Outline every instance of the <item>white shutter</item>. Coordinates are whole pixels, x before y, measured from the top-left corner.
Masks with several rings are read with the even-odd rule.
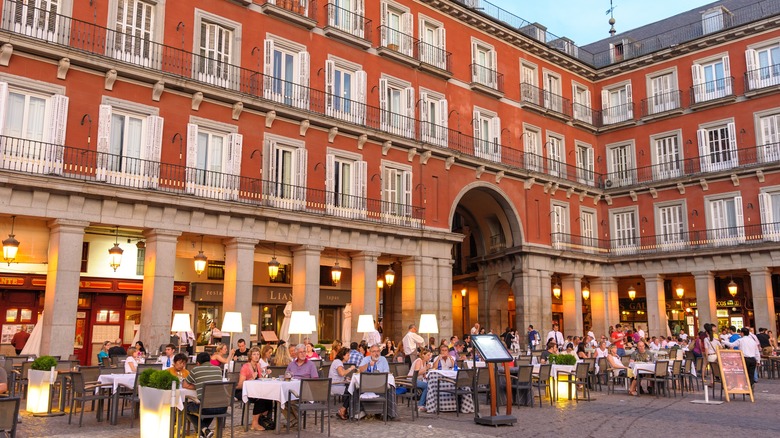
[[[299,68],[298,85],[298,91],[297,95],[299,100],[299,107],[308,108],[309,102],[309,92],[308,85],[309,87],[310,64],[310,57],[307,51],[298,52],[298,64]]]
[[[421,128],[420,130],[424,141],[433,135],[434,129],[430,126],[436,122],[429,120],[429,116],[428,97],[426,92],[420,92],[420,122]]]
[[[387,31],[388,33],[387,24],[387,4],[383,0],[380,4],[380,22],[381,30],[380,34],[381,40],[381,47],[387,47]]]
[[[448,104],[446,99],[440,99],[439,102],[439,118],[436,122],[438,126],[437,129],[439,131],[437,135],[438,139],[438,144],[441,146],[447,147],[448,143]]]
[[[361,212],[365,212],[367,204],[366,200],[367,194],[367,161],[357,161],[353,164],[355,168],[354,175],[355,186],[356,190],[353,194],[358,201],[354,207],[360,210]]]
[[[694,64],[692,67],[692,75],[694,91],[694,104],[703,100],[704,89],[703,82],[704,74],[702,66],[698,64]]]
[[[263,174],[261,180],[269,182],[276,182],[275,167],[276,144],[272,141],[266,139],[263,146]],[[270,190],[270,186],[268,189]]]
[[[401,25],[402,29],[400,37],[401,52],[408,56],[413,56],[413,46],[412,42],[413,28],[413,15],[410,13],[403,13],[401,16]]]
[[[501,160],[500,159],[500,142],[501,130],[500,119],[497,115],[491,119],[491,127],[493,139],[493,149],[492,153],[496,155],[492,158],[497,161]]]
[[[236,176],[241,176],[242,149],[243,145],[243,135],[239,133],[230,133],[227,138],[228,142],[228,161],[227,170],[225,173]]]
[[[737,150],[738,146],[736,138],[736,134],[735,123],[732,122],[727,124],[727,128],[729,137],[729,148],[731,152],[730,155],[731,159],[730,161],[732,166],[736,166],[738,163],[738,156]]]
[[[405,119],[403,122],[403,126],[405,127],[405,135],[409,138],[414,138],[414,134],[415,112],[415,90],[412,86],[404,89],[405,102],[406,106]]]
[[[480,150],[484,147],[481,143],[482,138],[481,135],[481,125],[480,121],[481,115],[479,110],[474,110],[473,115],[472,124],[474,128],[475,149],[475,153],[479,154],[478,150]]]
[[[479,66],[477,60],[478,46],[476,42],[472,41],[472,52],[471,61],[473,66],[472,69],[472,82],[479,82],[478,80],[479,76],[478,72]]]
[[[412,216],[412,172],[408,171],[404,171],[402,175],[404,187],[402,188],[403,192],[403,201],[405,213],[406,216]]]
[[[379,94],[380,118],[381,122],[381,128],[379,129],[386,130],[390,127],[388,125],[389,119],[388,109],[387,94],[387,80],[383,78],[379,78],[379,86],[378,90]]]
[[[326,60],[325,63],[325,91],[326,107],[326,111],[328,115],[332,115],[334,108],[334,87],[335,65],[334,61]]]
[[[609,90],[601,90],[601,95],[602,123],[607,124],[613,123],[611,121],[610,112],[612,111],[609,106],[609,94],[610,94]]]
[[[441,27],[436,28],[437,37],[438,41],[438,48],[443,52],[447,51],[446,50],[446,32],[444,26],[439,26]],[[445,62],[445,59],[442,59],[441,62]],[[442,67],[447,67],[445,66],[439,66]]]
[[[307,152],[309,152],[304,148],[296,148],[293,155],[294,161],[295,161],[296,171],[294,182],[295,186],[294,190],[296,194],[293,198],[299,201],[306,201]],[[301,202],[300,208],[305,208],[305,203]]]
[[[730,70],[729,55],[724,55],[722,59],[724,71],[724,79],[725,83],[724,92],[724,96],[732,95],[732,83]]]
[[[264,66],[263,70],[264,76],[264,97],[268,99],[273,91],[273,63],[274,41],[270,39],[266,39],[264,42]]]
[[[155,115],[149,115],[146,119],[145,147],[141,150],[140,159],[150,161],[155,163],[159,163],[161,155],[163,128],[164,122],[163,118]]]
[[[735,216],[737,231],[737,235],[740,241],[744,240],[745,231],[744,226],[744,220],[742,202],[742,196],[735,196],[734,199]]]
[[[356,71],[354,76],[357,100],[358,103],[357,108],[357,118],[356,123],[364,123],[366,111],[366,99],[367,77],[366,71],[361,70]],[[384,92],[380,86],[380,93]]]
[[[594,180],[593,176],[594,166],[595,161],[594,160],[594,148],[590,147],[586,149],[587,151],[587,173],[586,173],[588,181],[592,181]]]
[[[631,83],[625,85],[625,87],[627,99],[626,104],[626,108],[627,119],[633,119],[633,106],[632,91],[632,87]]]
[[[762,226],[762,232],[765,234],[770,234],[772,230],[771,224],[774,222],[773,218],[772,203],[771,196],[767,193],[759,193],[758,196],[760,210],[760,214]]]
[[[700,163],[701,171],[709,171],[709,146],[707,133],[709,132],[705,129],[698,129],[697,132],[700,159]]]
[[[198,136],[198,129],[199,129],[197,124],[187,123],[187,146],[186,167],[189,169],[195,169],[197,165]]]
[[[97,138],[97,160],[96,179],[99,181],[106,181],[106,173],[111,162],[112,158],[108,155],[110,151],[112,111],[111,105],[100,105],[99,110],[99,114]]]
[[[0,135],[4,135],[5,118],[6,118],[8,102],[8,82],[0,82]],[[2,143],[0,143],[0,148],[2,147]]]
[[[364,5],[363,0],[355,0],[354,9],[355,15],[351,17],[353,24],[355,35],[361,38],[364,38],[364,19],[365,21],[364,12]]]
[[[326,190],[329,194],[335,192],[335,164],[336,166],[335,156],[332,154],[327,154],[326,157],[326,182]],[[332,205],[332,201],[328,203]]]
[[[745,53],[746,59],[747,73],[746,73],[748,80],[748,89],[750,90],[758,88],[757,80],[760,76],[760,72],[756,71],[759,65],[757,53],[754,49],[747,49]]]
[[[52,114],[50,127],[49,142],[55,145],[59,145],[61,146],[65,144],[67,121],[68,107],[69,99],[66,95],[56,94],[51,97]]]

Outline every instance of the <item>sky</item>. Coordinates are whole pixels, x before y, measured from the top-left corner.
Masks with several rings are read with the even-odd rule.
[[[486,0],[489,2],[531,23],[537,22],[547,27],[549,32],[558,36],[571,38],[577,46],[582,46],[609,37],[609,16],[606,12],[610,9],[610,0]],[[613,0],[615,27],[618,33],[639,27],[700,6],[714,2],[714,0]]]

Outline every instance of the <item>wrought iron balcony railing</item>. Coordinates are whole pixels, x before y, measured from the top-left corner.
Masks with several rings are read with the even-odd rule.
[[[572,116],[572,106],[570,100],[562,96],[540,88],[528,83],[521,83],[521,101],[543,107],[551,111],[569,118]]]
[[[641,100],[641,117],[658,114],[683,108],[682,97],[683,99],[683,92],[679,90],[676,90],[664,93],[657,94]]]
[[[753,91],[764,88],[780,85],[780,64],[775,64],[768,66],[748,71],[745,74],[745,91]]]
[[[724,78],[718,79],[694,85],[690,89],[691,103],[698,104],[704,102],[723,98],[735,95],[734,84],[734,77],[726,77]]]
[[[472,83],[478,84],[498,91],[498,92],[504,93],[504,75],[497,71],[482,65],[475,63],[470,64],[472,75]]]
[[[346,9],[337,6],[336,4],[327,3],[328,25],[349,34],[359,39],[370,40],[372,34],[371,21],[363,16]]]

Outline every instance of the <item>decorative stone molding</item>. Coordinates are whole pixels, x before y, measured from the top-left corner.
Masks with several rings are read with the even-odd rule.
[[[407,160],[410,162],[412,162],[417,153],[417,148],[410,148],[407,153]]]
[[[651,196],[653,199],[657,199],[658,198],[658,194],[656,189],[651,187],[649,190],[649,192]]]
[[[386,156],[390,149],[392,145],[392,141],[388,141],[385,141],[382,146],[382,155],[385,156]]]
[[[244,107],[243,102],[237,102],[233,105],[232,110],[232,119],[235,120],[239,120],[239,118],[242,112]]]
[[[154,84],[153,88],[152,99],[154,101],[159,101],[163,92],[165,87],[165,83],[163,81],[159,81]]]
[[[534,184],[535,183],[535,179],[536,178],[532,177],[524,181],[524,189],[526,190],[530,190]]]
[[[706,181],[707,180],[703,178],[699,180],[699,182],[701,186],[703,191],[708,191],[708,182]]]
[[[199,107],[202,102],[204,97],[202,92],[197,92],[193,94],[191,107],[193,111],[198,111]]]
[[[364,146],[367,141],[367,135],[365,134],[363,134],[358,137],[358,149],[361,150],[362,150]]]
[[[567,189],[566,194],[566,198],[569,199],[570,199],[573,193],[574,193],[574,189],[575,188],[571,187]]]
[[[70,67],[70,59],[68,58],[61,58],[58,63],[57,76],[57,78],[61,80],[65,80],[69,69]]]
[[[455,161],[455,157],[453,156],[449,156],[445,161],[445,170],[450,170]]]
[[[685,186],[681,183],[677,183],[676,187],[677,187],[679,193],[681,194],[685,194]]]
[[[730,177],[732,182],[735,187],[738,187],[740,183],[739,181],[739,177],[735,174],[731,174]]]
[[[420,156],[420,163],[424,165],[426,165],[428,161],[432,155],[432,151],[424,151]]]
[[[632,190],[630,192],[629,190],[629,195],[633,202],[636,202],[637,200],[637,196],[636,191]]]
[[[479,179],[480,179],[482,174],[485,172],[485,167],[484,165],[482,166],[478,166],[476,169],[476,178]]]
[[[105,75],[104,88],[105,90],[112,91],[113,87],[118,75],[117,76],[117,71],[114,69],[110,69],[112,70],[107,71]]]
[[[329,129],[328,134],[328,141],[329,143],[333,143],[337,134],[338,134],[338,127],[333,127]]]
[[[310,121],[307,119],[301,121],[300,125],[299,134],[301,136],[305,136],[310,126]]]
[[[9,43],[4,43],[0,49],[0,66],[9,66],[10,59],[13,53],[13,45]]]
[[[765,177],[763,171],[759,169],[759,170],[756,171],[756,176],[759,182],[763,183],[765,181]]]
[[[505,171],[501,170],[502,171],[497,172],[495,179],[496,183],[500,183],[501,179],[503,179],[505,176]]]
[[[266,128],[272,128],[273,123],[277,115],[276,111],[269,111],[266,115],[266,122],[265,124]]]
[[[609,195],[605,195],[604,198],[607,203],[608,206],[611,206],[613,201],[611,196]]]

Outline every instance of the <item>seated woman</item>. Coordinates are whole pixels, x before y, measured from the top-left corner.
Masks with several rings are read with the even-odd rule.
[[[332,361],[335,360],[337,354],[341,349],[343,346],[340,340],[335,340],[332,342],[331,349],[329,355],[328,360]]]
[[[141,354],[141,352],[134,347],[130,347],[127,351],[128,355],[126,358],[124,367],[125,373],[135,374],[137,370],[137,366],[139,362],[138,360]]]
[[[385,357],[390,356],[395,354],[396,350],[394,342],[389,338],[386,338],[385,344],[384,344],[382,349],[380,355]]]
[[[617,346],[613,343],[609,348],[609,353],[607,357],[608,366],[612,371],[612,376],[627,376],[628,367],[622,364],[621,358],[617,354]],[[630,395],[637,395],[634,393]]]
[[[577,347],[576,354],[577,358],[580,359],[584,359],[589,357],[588,353],[585,350],[585,343],[579,343]]]
[[[108,350],[110,346],[110,341],[104,341],[103,345],[100,351],[97,355],[99,365],[103,364],[104,357],[106,360],[109,356],[108,353]]]
[[[449,353],[449,348],[445,345],[441,345],[439,349],[440,353],[439,356],[437,356],[432,365],[432,369],[443,370],[453,370],[455,367],[455,360]]]
[[[596,358],[607,357],[609,353],[609,352],[606,346],[607,345],[606,341],[601,341],[598,346],[598,347],[595,351],[595,356]]]
[[[331,380],[331,395],[342,395],[344,392],[349,381],[346,380],[346,376],[351,372],[356,371],[356,366],[352,365],[348,367],[344,367],[344,361],[349,355],[349,349],[343,346],[336,354],[335,358],[332,362],[330,367],[328,376]]]
[[[433,353],[426,349],[421,352],[419,357],[415,361],[410,368],[408,376],[413,376],[414,371],[418,371],[417,388],[421,388],[422,390],[418,404],[418,410],[424,412],[427,396],[428,389],[427,378],[427,373],[430,368],[429,362]]]
[[[288,366],[291,361],[292,363],[292,357],[289,352],[289,348],[286,345],[282,344],[276,347],[277,348],[272,361],[274,366],[284,366],[284,367]]]
[[[547,349],[541,353],[541,358],[540,364],[544,364],[548,363],[550,354],[558,354],[557,344],[554,339],[550,339],[547,344]]]
[[[244,382],[248,380],[254,380],[262,378],[265,374],[265,370],[261,365],[261,350],[257,347],[251,347],[248,354],[249,361],[242,366],[240,373],[237,389],[243,389]],[[260,417],[267,415],[273,406],[273,402],[269,400],[254,398],[248,400],[253,403],[253,416],[250,429],[262,431],[266,429],[260,423]]]
[[[305,343],[306,353],[306,358],[310,360],[321,360],[321,357],[315,352],[313,344],[309,343]]]
[[[147,353],[147,352],[144,346],[143,342],[139,341],[138,340],[135,344],[136,349],[140,351],[141,353],[141,357],[146,357]]]
[[[210,364],[220,367],[228,363],[232,360],[233,352],[228,353],[228,346],[222,343],[218,343],[216,346],[216,351],[211,357]]]

